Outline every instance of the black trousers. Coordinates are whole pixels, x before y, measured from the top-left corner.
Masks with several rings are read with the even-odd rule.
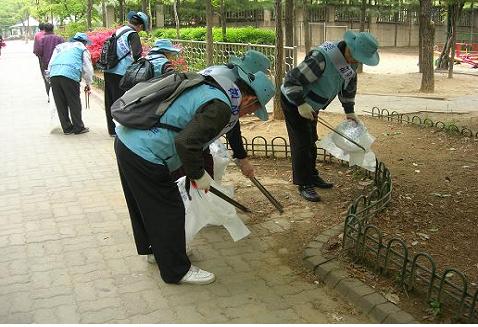
[[[111,112],[111,107],[114,102],[122,96],[126,92],[119,87],[122,76],[117,74],[110,73],[104,72],[105,93],[104,96],[105,109],[107,125],[108,132],[111,136],[116,134],[115,129],[115,124],[112,117]]]
[[[50,91],[50,84],[46,76],[45,70],[46,71],[48,67],[43,67],[43,65],[40,58],[38,58],[39,62],[40,71],[42,76],[42,78],[44,82],[46,92],[48,97],[49,97]]]
[[[165,166],[147,161],[137,155],[127,148],[117,137],[115,143],[115,149],[121,182],[129,212],[135,241],[138,254],[144,255],[153,253],[158,264],[162,279],[167,283],[177,283],[188,271],[191,265],[186,253],[185,230],[185,209],[177,186],[173,181],[168,170]]]
[[[53,76],[50,80],[52,90],[61,126],[64,132],[79,132],[84,128],[84,124],[82,120],[80,93],[80,83],[66,77],[60,76]]]
[[[315,142],[318,140],[317,131],[317,122],[303,118],[298,112],[298,107],[291,103],[281,93],[281,103],[285,118],[286,126],[288,133],[291,150],[293,183],[297,185],[309,185],[313,184],[313,176],[318,175],[318,170],[316,169],[317,149]]]

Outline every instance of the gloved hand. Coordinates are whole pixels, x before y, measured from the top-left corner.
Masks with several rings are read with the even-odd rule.
[[[240,168],[243,175],[249,178],[254,177],[254,168],[247,158],[242,158],[244,159],[237,159],[236,163]]]
[[[203,190],[207,192],[209,190],[212,179],[210,175],[205,171],[203,175],[198,179],[194,180],[191,180],[192,184],[192,185],[194,188]]]
[[[298,106],[298,109],[299,113],[303,118],[311,120],[315,120],[316,118],[317,113],[314,110],[309,104],[305,102],[302,105]]]
[[[349,120],[355,121],[358,124],[360,121],[355,113],[347,113],[346,115],[346,119]]]

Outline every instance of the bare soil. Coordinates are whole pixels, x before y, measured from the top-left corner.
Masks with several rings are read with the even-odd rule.
[[[451,135],[433,128],[425,128],[361,116],[370,133],[377,138],[372,148],[379,160],[383,161],[390,170],[393,178],[392,200],[388,208],[371,222],[379,227],[386,238],[401,237],[414,253],[426,252],[432,255],[437,264],[437,271],[441,272],[448,267],[454,267],[464,273],[470,283],[471,290],[475,290],[478,282],[478,203],[476,199],[478,194],[478,139]],[[295,224],[287,232],[277,235],[278,248],[287,248],[284,258],[293,267],[301,267],[302,254],[306,245],[322,231],[343,221],[346,208],[353,198],[367,190],[366,178],[355,170],[343,165],[318,163],[318,168],[323,176],[337,185],[332,190],[319,190],[323,202],[316,204],[304,201],[298,194],[296,187],[291,184],[291,169],[289,160],[255,159],[258,178],[279,179],[279,183],[272,181],[265,186],[283,203],[286,211],[296,207],[307,206],[314,212],[313,219],[308,224]],[[403,295],[393,288],[393,281],[380,279],[358,266],[350,266],[350,274],[360,278],[385,293],[393,293],[400,297],[400,305],[424,322],[436,318],[428,312],[429,308],[422,299]],[[283,121],[261,122],[252,117],[244,119],[242,133],[249,141],[256,136],[263,136],[269,141],[276,136],[288,137]],[[250,184],[237,187],[237,195],[240,200],[262,210],[249,223],[261,222],[273,213],[274,209],[259,192],[251,193]],[[338,124],[344,116],[323,112],[321,116],[334,125]],[[319,138],[330,132],[319,126]]]

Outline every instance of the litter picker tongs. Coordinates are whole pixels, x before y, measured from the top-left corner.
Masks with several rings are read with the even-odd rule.
[[[331,130],[337,134],[343,137],[352,143],[360,148],[365,152],[366,152],[366,149],[362,146],[350,138],[334,129],[329,123],[319,116],[317,116],[317,121],[321,124],[327,128]]]
[[[89,109],[90,107],[89,99],[90,93],[89,91],[85,91],[85,109]]]

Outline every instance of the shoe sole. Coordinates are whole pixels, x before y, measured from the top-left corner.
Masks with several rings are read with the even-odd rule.
[[[85,134],[83,133],[87,133],[91,130],[87,129],[85,129],[79,132],[73,133],[76,135]]]

